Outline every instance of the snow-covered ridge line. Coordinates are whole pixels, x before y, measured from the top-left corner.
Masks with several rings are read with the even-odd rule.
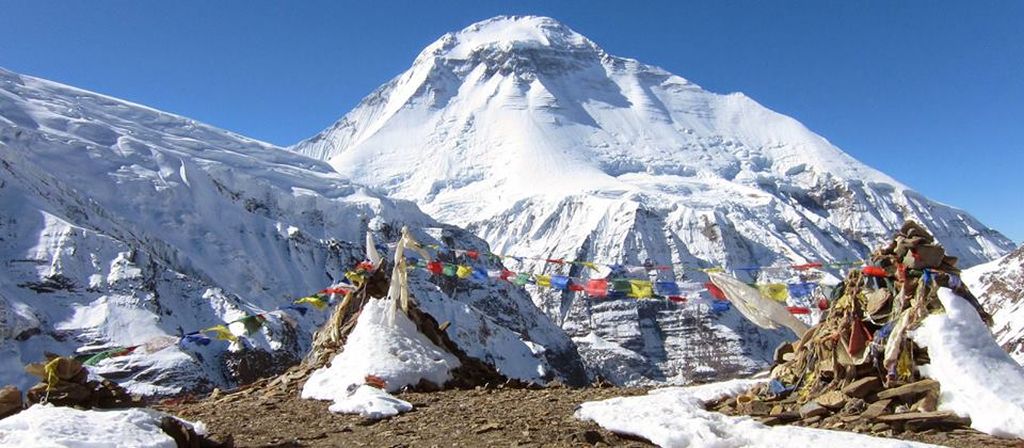
[[[327,164],[187,119],[44,80],[0,70],[0,216],[0,305],[0,383],[29,387],[33,382],[21,365],[41,360],[44,352],[68,354],[83,346],[99,349],[133,345],[143,340],[177,338],[188,332],[277,308],[300,295],[333,283],[365,254],[362,241],[368,229],[382,241],[394,240],[401,224],[414,228],[420,240],[487,249],[485,244],[462,230],[436,222],[409,202],[388,199],[335,174]],[[307,350],[312,333],[323,318],[317,312],[270,319],[239,345],[217,340],[205,346],[169,346],[155,353],[136,353],[99,362],[97,370],[137,393],[162,395],[229,387],[267,374],[298,360]],[[414,280],[414,296],[461,320],[451,326],[472,356],[499,358],[496,342],[544,367],[551,377],[578,377],[584,374],[572,342],[538,311],[521,290],[508,287],[471,287],[453,297],[425,279]],[[533,354],[528,344],[544,345],[548,352]]]

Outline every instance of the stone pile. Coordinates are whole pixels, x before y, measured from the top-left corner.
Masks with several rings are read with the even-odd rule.
[[[984,320],[990,320],[975,298],[959,280],[956,258],[947,256],[944,250],[924,228],[913,222],[907,222],[887,246],[874,251],[867,266],[852,270],[833,293],[833,301],[821,321],[795,342],[777,348],[770,381],[740,395],[709,403],[709,408],[731,415],[750,415],[766,424],[791,424],[889,435],[903,431],[924,431],[930,429],[954,429],[969,426],[970,421],[937,409],[941,384],[921,376],[916,367],[929,362],[927,350],[915,345],[908,335],[928,314],[943,311],[936,294],[939,287],[948,287],[972,303]]]

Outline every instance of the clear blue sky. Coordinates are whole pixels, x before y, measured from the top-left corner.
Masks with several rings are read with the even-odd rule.
[[[503,1],[314,2],[224,1],[0,1],[0,6],[0,66],[156,107],[277,144],[287,145],[319,132],[354,106],[362,97],[408,67],[421,49],[444,33],[498,14],[534,14],[555,17],[593,40],[609,52],[663,67],[718,93],[741,91],[772,109],[793,116],[852,155],[937,200],[961,207],[1018,242],[1024,240],[1024,37],[1024,1],[713,1],[691,2],[577,1],[541,2]]]

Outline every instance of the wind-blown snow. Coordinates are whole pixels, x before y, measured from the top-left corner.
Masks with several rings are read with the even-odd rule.
[[[702,403],[743,392],[755,384],[757,380],[734,380],[721,383],[714,383],[691,387],[654,390],[647,396],[623,397],[582,404],[575,414],[578,419],[592,421],[613,432],[641,437],[663,447],[710,447],[719,448],[740,447],[849,446],[892,447],[924,447],[932,445],[874,437],[853,433],[789,426],[765,426],[748,417],[735,417],[705,410]]]
[[[1024,368],[1008,356],[995,341],[987,327],[970,304],[947,288],[939,288],[938,297],[945,309],[945,313],[934,314],[926,318],[912,334],[912,338],[918,345],[928,349],[930,363],[919,368],[923,375],[937,380],[940,384],[940,407],[971,418],[971,426],[979,431],[998,436],[1024,438]]]
[[[54,447],[75,448],[97,448],[115,446],[127,448],[173,448],[177,446],[174,440],[159,427],[161,419],[165,414],[146,409],[134,408],[119,410],[85,410],[41,404],[37,404],[13,416],[0,420],[0,446],[48,448]],[[202,425],[185,422],[200,433],[204,431]]]
[[[486,240],[496,252],[543,258],[576,258],[601,262],[638,264],[649,258],[656,264],[680,266],[673,272],[660,272],[661,279],[704,281],[703,274],[682,269],[682,264],[729,267],[858,259],[883,242],[908,218],[922,222],[964,267],[986,261],[1010,251],[1012,242],[964,212],[928,199],[890,177],[859,162],[791,118],[769,110],[743,94],[714,94],[673,73],[629,59],[609,55],[582,35],[546,17],[497,17],[445,35],[422,51],[410,69],[380,87],[331,127],[291,149],[328,162],[342,175],[395,197],[412,200],[437,219],[465,227]],[[715,319],[687,323],[666,308],[645,309],[646,304],[592,306],[560,292],[534,291],[534,301],[578,340],[592,332],[650,360],[644,376],[654,379],[698,377],[687,365],[712,363],[691,350],[670,350],[672,336],[699,345],[716,344]],[[782,339],[750,329],[739,329],[741,337],[721,346],[719,352],[749,359],[754,371],[765,366],[758,353],[769,351]],[[514,269],[550,274],[563,268],[527,261]],[[745,366],[720,368],[723,374],[750,373]]]

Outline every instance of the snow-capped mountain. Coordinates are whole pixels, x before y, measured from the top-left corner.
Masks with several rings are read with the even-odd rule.
[[[993,317],[992,330],[997,340],[1018,363],[1024,364],[1024,245],[1014,251],[999,259],[970,268],[962,273],[962,278],[972,292],[977,296],[984,307]]]
[[[222,340],[205,346],[174,344],[176,336],[281,306],[330,285],[364,256],[365,231],[372,230],[382,244],[397,238],[400,225],[409,225],[424,242],[444,242],[486,250],[485,243],[465,231],[435,222],[410,202],[385,198],[342,178],[325,163],[196,122],[123,101],[0,69],[0,280],[0,384],[32,385],[22,365],[42,361],[44,352],[68,354],[81,347],[132,346],[149,342],[132,355],[108,359],[99,365],[100,372],[139,393],[164,394],[229,386],[267,374],[301,358],[308,349],[312,333],[329,313],[287,311],[269,316],[265,328],[230,347]],[[576,382],[584,380],[583,366],[571,340],[535,307],[524,290],[504,285],[463,285],[455,301],[424,275],[413,275],[413,294],[440,320],[451,319],[453,336],[471,355],[487,358],[510,375],[528,378],[557,377]]]
[[[294,151],[326,161],[345,176],[391,197],[412,200],[437,220],[465,227],[486,240],[497,252],[544,258],[576,258],[608,263],[639,263],[741,266],[861,258],[909,218],[923,223],[964,267],[982,263],[1012,250],[1011,241],[961,210],[928,199],[890,177],[855,160],[790,117],[769,110],[741,93],[715,94],[662,69],[608,54],[594,43],[553,19],[542,17],[496,17],[443,36],[420,53],[410,69],[383,85],[327,130],[292,147]],[[716,365],[720,373],[751,367],[747,361],[720,367],[723,352],[747,360],[761,358],[774,339],[750,328],[710,329],[719,321],[704,314],[689,323],[665,304],[573,301],[574,296],[538,291],[533,298],[589,351],[598,346],[625,365],[641,359],[645,378],[693,377]],[[524,262],[521,270],[551,271],[551,264]],[[664,278],[701,277],[679,269],[659,274]],[[718,346],[709,355],[696,348]]]

